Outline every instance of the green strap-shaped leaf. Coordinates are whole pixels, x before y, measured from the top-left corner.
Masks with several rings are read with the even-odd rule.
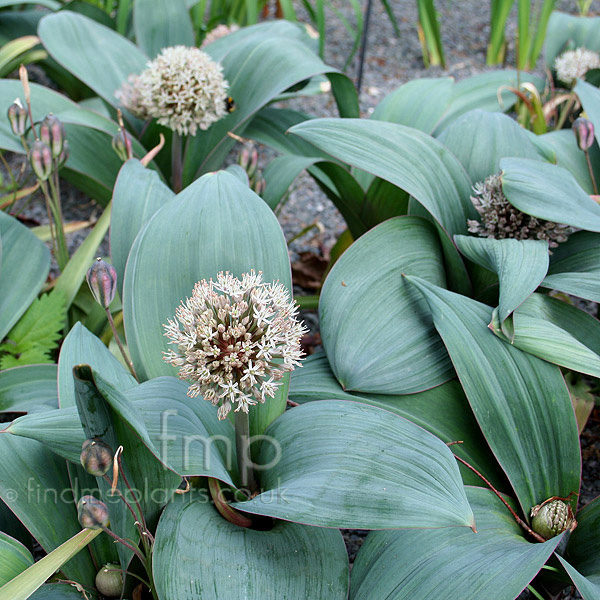
[[[95,538],[102,533],[101,529],[95,530],[85,529],[80,532],[23,572],[0,588],[0,600],[26,600],[50,577],[66,563],[83,549]]]
[[[516,347],[555,364],[600,378],[600,324],[597,319],[579,309],[560,300],[539,294],[532,294],[513,314],[508,328],[511,332],[510,342]]]
[[[57,392],[56,388],[57,374],[57,365],[29,365],[28,366],[18,367],[0,372],[0,412],[31,412],[47,410],[57,407]]]
[[[583,191],[574,178],[568,171],[556,165],[529,159],[503,158],[500,163],[502,174],[502,189],[509,202],[517,209],[538,218],[587,230],[600,232],[600,206]]]
[[[123,281],[127,259],[132,245],[138,233],[153,215],[158,210],[176,195],[160,180],[156,172],[145,168],[138,160],[129,160],[124,164],[119,173],[113,193],[110,233],[110,247],[112,263],[117,272],[117,285],[119,293],[122,297]]]
[[[6,583],[33,564],[33,558],[30,552],[21,543],[5,533],[0,531],[0,588]]]
[[[562,538],[556,537],[542,544],[529,542],[506,508],[491,491],[480,488],[469,488],[466,494],[474,511],[477,524],[477,535],[458,529],[415,531],[390,531],[370,533],[357,555],[352,571],[350,600],[427,600],[434,598],[459,598],[463,600],[478,600],[493,592],[493,600],[514,600],[540,570]]]
[[[56,583],[42,585],[34,594],[29,597],[30,600],[81,600],[83,595],[72,584]]]
[[[549,261],[548,252],[548,243],[544,241],[506,239],[500,240],[468,236],[455,236],[454,240],[461,252],[475,263],[497,274],[499,279],[500,294],[498,313],[501,323],[536,290],[547,273]]]
[[[600,303],[600,236],[594,232],[581,231],[570,236],[567,242],[559,246],[555,251],[551,259],[548,275],[543,282],[544,286]]]
[[[154,58],[163,48],[178,45],[191,46],[195,45],[194,31],[185,0],[135,0],[133,8],[133,26],[137,43],[147,56]]]
[[[457,441],[464,443],[452,446],[452,451],[475,467],[500,490],[510,489],[507,481],[490,451],[471,410],[465,395],[458,381],[454,380],[426,391],[407,395],[394,395],[350,393],[343,390],[331,370],[325,354],[321,352],[307,357],[303,362],[303,367],[294,371],[291,378],[290,399],[299,403],[331,399],[352,401],[369,404],[397,414],[425,429],[446,443]],[[464,485],[481,485],[481,479],[470,470],[459,463]]]
[[[569,41],[573,41],[576,47],[582,47],[594,51],[600,51],[600,41],[597,34],[600,26],[600,17],[582,16],[577,16],[558,11],[554,11],[549,20],[546,32],[545,47],[545,59],[547,67],[552,68],[555,58],[564,50],[566,45]]]
[[[325,281],[319,303],[320,328],[324,346],[332,369],[344,389],[351,391],[394,394],[413,393],[434,387],[452,378],[454,374],[451,364],[441,340],[435,331],[423,298],[402,279],[402,272],[417,275],[443,286],[445,281],[439,244],[434,230],[428,222],[417,217],[397,217],[379,225],[357,240],[337,261]]]
[[[271,161],[264,170],[263,175],[266,184],[262,197],[269,207],[274,210],[287,193],[292,183],[301,172],[321,160],[320,158],[299,156],[292,155],[290,156],[280,156]]]
[[[84,364],[90,364],[95,370],[120,389],[124,391],[137,385],[136,381],[117,359],[98,338],[88,331],[81,323],[76,323],[65,339],[62,345],[58,363],[58,390],[60,407],[64,408],[75,405],[75,392],[72,372],[75,365]]]
[[[0,341],[4,338],[28,307],[37,295],[45,281],[49,271],[50,261],[50,254],[46,246],[31,232],[14,218],[0,211],[0,238],[2,242],[2,251],[0,255]]]
[[[5,433],[0,433],[0,456],[5,457],[0,463],[0,497],[30,532],[45,551],[50,552],[60,546],[67,538],[76,534],[81,530],[77,517],[76,509],[64,460],[36,441],[18,437]],[[89,585],[93,583],[96,571],[89,555],[82,553],[73,558],[61,569],[67,578]],[[15,596],[7,596],[7,600],[14,600]]]
[[[407,277],[423,294],[429,303],[435,326],[443,339],[476,418],[488,443],[511,482],[524,514],[528,515],[531,507],[552,496],[566,497],[571,492],[578,492],[581,463],[576,422],[568,391],[558,368],[513,347],[499,339],[488,329],[492,309],[478,302],[440,288],[422,279]]]
[[[539,159],[538,152],[523,128],[518,125],[515,120],[501,113],[485,111],[480,109],[476,109],[468,112],[460,117],[444,130],[438,138],[459,160],[474,183],[482,181],[492,174],[500,173],[499,161],[506,156]]]
[[[558,553],[556,556],[564,568],[582,596],[584,600],[595,600],[600,597],[600,574],[596,574],[591,576],[584,576],[561,556]]]
[[[161,600],[219,600],[242,597],[251,600],[272,600],[308,598],[321,598],[329,600],[346,600],[348,592],[348,559],[340,532],[333,529],[317,528],[291,523],[277,522],[272,530],[262,531],[238,527],[225,520],[208,501],[207,490],[194,490],[189,494],[177,497],[167,506],[157,529],[153,560],[154,581]]]
[[[473,515],[466,499],[457,464],[448,447],[438,439],[414,424],[385,410],[354,402],[326,400],[319,402],[310,402],[285,413],[270,426],[265,433],[275,441],[262,444],[258,464],[262,465],[259,476],[264,492],[248,501],[233,504],[238,510],[317,526],[368,529],[439,527],[474,527]]]

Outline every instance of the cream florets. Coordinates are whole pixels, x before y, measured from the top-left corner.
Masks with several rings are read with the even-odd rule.
[[[163,49],[158,56],[147,64],[147,68],[140,75],[132,75],[116,95],[123,105],[134,114],[142,118],[156,118],[159,124],[164,125],[181,135],[195,135],[199,129],[204,130],[227,114],[226,104],[228,83],[223,76],[222,67],[211,59],[209,55],[195,47],[175,46]]]
[[[202,48],[214,42],[219,39],[237,31],[241,28],[236,24],[228,25],[221,24],[216,27],[207,33],[201,45]]]
[[[237,279],[227,272],[217,274],[217,282],[202,280],[196,284],[192,295],[176,309],[176,320],[169,319],[164,334],[178,348],[164,353],[164,360],[179,368],[179,378],[192,381],[187,394],[192,398],[200,395],[217,407],[219,419],[224,419],[231,410],[248,412],[250,406],[274,397],[286,371],[291,371],[298,366],[303,355],[299,340],[308,331],[297,318],[298,307],[282,283],[262,283],[262,274],[252,271]]]
[[[555,59],[554,66],[557,76],[556,78],[568,86],[572,86],[575,82],[577,78],[582,78],[589,70],[600,68],[600,54],[583,48],[578,48],[574,50],[567,50]]]
[[[548,240],[550,248],[555,248],[560,243],[566,241],[573,229],[569,226],[539,219],[520,211],[510,204],[503,192],[501,176],[497,174],[488,177],[482,182],[476,183],[473,187],[474,194],[470,199],[480,216],[480,220],[467,220],[468,230],[482,237],[497,239],[511,238],[521,240],[527,239],[538,240]]]

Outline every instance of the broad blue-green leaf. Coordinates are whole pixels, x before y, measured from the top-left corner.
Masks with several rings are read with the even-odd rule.
[[[242,511],[318,526],[369,529],[436,527],[474,527],[473,516],[465,495],[457,464],[451,452],[444,443],[416,425],[388,411],[355,402],[325,400],[320,402],[309,402],[285,413],[270,426],[265,433],[277,442],[262,443],[258,463],[261,467],[260,480],[265,491],[247,502],[238,502],[232,505]]]
[[[260,198],[229,173],[220,172],[204,176],[159,210],[138,235],[130,254],[125,277],[123,301],[127,339],[136,371],[141,379],[176,374],[176,369],[162,360],[162,351],[169,349],[162,325],[175,315],[175,308],[190,295],[196,282],[203,279],[215,278],[219,271],[229,271],[238,277],[252,269],[263,272],[263,279],[268,282],[279,280],[287,287],[292,287],[287,249],[281,229],[274,214]]]
[[[542,544],[528,542],[507,509],[491,491],[480,488],[469,488],[466,493],[474,512],[477,525],[477,535],[464,530],[452,529],[417,531],[386,531],[370,533],[359,551],[352,570],[350,600],[429,600],[433,598],[459,598],[463,600],[480,600],[493,592],[493,600],[514,600],[540,570],[562,537],[556,537]]]
[[[59,405],[63,408],[75,405],[74,385],[72,371],[74,366],[80,364],[88,364],[122,391],[132,388],[137,384],[136,380],[98,338],[88,331],[81,323],[76,323],[65,339],[62,345],[58,363],[58,383]]]
[[[600,90],[596,87],[586,82],[579,79],[574,89],[581,102],[584,109],[594,126],[596,141],[600,140]],[[600,24],[600,17],[596,19]]]
[[[110,247],[112,263],[117,272],[117,283],[119,294],[122,295],[125,267],[131,247],[138,233],[153,215],[158,210],[176,195],[160,180],[156,172],[145,168],[138,160],[129,160],[124,164],[119,173],[113,193],[110,235]]]
[[[50,264],[50,255],[46,246],[31,232],[14,218],[4,212],[0,211],[0,236],[2,251],[0,255],[0,341],[4,338],[38,294],[47,277]]]
[[[553,11],[547,26],[545,42],[545,57],[546,65],[551,68],[553,65],[555,58],[565,50],[568,42],[572,41],[576,47],[583,47],[593,51],[600,51],[600,41],[598,37],[598,31],[600,27],[600,17],[584,16],[586,17],[578,16],[557,11]]]
[[[96,530],[86,529],[78,533],[23,572],[18,575],[0,588],[0,600],[26,600],[49,578],[65,564],[87,546],[94,538],[103,533],[100,529]]]
[[[50,552],[81,530],[64,461],[37,441],[16,437],[7,433],[0,433],[0,456],[5,457],[0,463],[0,496],[18,518],[27,528],[45,551]],[[93,583],[96,572],[89,554],[79,553],[61,569],[67,578],[89,585]]]
[[[536,290],[547,273],[549,261],[548,252],[548,243],[544,241],[505,239],[500,240],[470,236],[455,236],[455,242],[462,253],[475,263],[498,275],[500,285],[499,318],[502,322]]]
[[[590,576],[584,576],[561,556],[557,554],[558,559],[567,572],[573,582],[582,596],[584,600],[597,600],[600,596],[600,573]]]
[[[502,172],[502,186],[505,196],[514,207],[535,217],[591,231],[600,232],[600,206],[589,197],[577,183],[572,175],[566,170],[558,166],[529,159],[506,158],[501,160],[500,165]]]
[[[185,0],[135,0],[133,7],[133,26],[137,44],[149,57],[153,58],[164,48],[178,45],[191,46],[195,45],[194,33],[191,20],[188,12]]]
[[[369,120],[347,119],[315,119],[293,126],[290,131],[344,162],[386,180],[404,190],[421,204],[449,236],[467,232],[467,218],[477,216],[470,200],[471,182],[457,159],[441,143],[420,131],[400,125]],[[466,290],[469,286],[465,268],[451,239],[442,234],[442,243],[446,257],[451,266],[450,272],[451,282],[458,288]]]
[[[596,233],[581,231],[570,236],[567,242],[561,245],[555,250],[551,260],[548,275],[543,282],[544,286],[600,303],[600,236]]]
[[[293,523],[277,522],[271,530],[261,531],[238,527],[225,520],[208,501],[207,490],[193,490],[190,494],[179,496],[170,503],[162,516],[157,530],[153,561],[153,568],[158,594],[162,600],[222,600],[226,598],[240,598],[268,600],[319,598],[330,600],[346,600],[348,592],[348,560],[341,533],[335,529],[315,528]]]
[[[0,598],[2,593],[1,587],[10,580],[33,564],[33,558],[30,552],[21,543],[5,533],[0,531]]]
[[[343,390],[331,370],[325,354],[321,352],[307,357],[303,362],[303,367],[294,371],[291,378],[290,399],[299,403],[332,399],[353,401],[372,405],[397,414],[425,429],[446,443],[458,441],[464,442],[452,446],[452,451],[483,473],[499,490],[510,489],[508,483],[500,469],[487,444],[473,415],[465,395],[458,381],[454,380],[420,393],[405,395],[392,395],[357,393],[351,393]],[[467,485],[481,485],[481,479],[470,470],[459,463],[463,482]]]
[[[524,514],[528,515],[531,507],[552,496],[566,497],[572,491],[578,492],[581,462],[576,421],[567,387],[557,367],[513,347],[496,337],[487,327],[491,319],[492,308],[467,298],[437,287],[422,279],[407,277],[423,294],[429,303],[435,326],[443,339],[476,418],[488,443],[511,482]]]
[[[263,173],[263,177],[266,183],[264,192],[261,195],[270,208],[274,210],[288,192],[289,188],[296,178],[301,172],[322,159],[315,157],[309,157],[290,155],[276,157],[268,164]]]
[[[433,227],[426,221],[417,217],[397,217],[379,225],[357,240],[337,261],[325,281],[319,303],[320,329],[324,347],[333,371],[345,390],[377,393],[398,394],[419,392],[443,383],[455,375],[441,339],[435,332],[425,301],[402,278],[401,273],[418,275],[444,287],[445,283],[440,247]]]
[[[68,11],[61,12],[45,16],[39,24],[38,34],[45,48],[54,59],[113,106],[118,107],[119,103],[114,94],[127,79],[129,75],[141,73],[149,58],[131,42],[114,31],[84,16]]]
[[[30,596],[30,600],[82,600],[82,595],[72,584],[52,583],[50,584],[45,584],[38,589],[34,594]]]
[[[485,111],[479,109],[468,112],[460,117],[444,130],[438,138],[459,160],[474,183],[482,181],[489,176],[500,172],[499,161],[505,157],[516,157],[534,159],[539,159],[538,152],[525,131],[517,124],[515,120],[501,113]]]
[[[436,130],[437,134],[457,118],[470,110],[477,109],[493,112],[505,112],[510,110],[517,100],[517,96],[506,88],[511,87],[517,87],[519,82],[529,81],[535,85],[538,89],[543,90],[544,86],[544,80],[537,76],[522,72],[518,73],[512,69],[505,69],[478,74],[454,84],[450,104]]]
[[[512,331],[511,342],[515,347],[555,364],[600,378],[600,324],[597,319],[585,312],[560,300],[539,294],[533,294],[513,313],[510,325]]]
[[[48,410],[57,407],[58,402],[56,385],[57,379],[57,365],[31,365],[9,369],[0,372],[0,412],[31,412]]]

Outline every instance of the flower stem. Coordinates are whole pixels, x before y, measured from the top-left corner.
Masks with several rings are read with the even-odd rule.
[[[252,463],[250,448],[250,437],[249,414],[239,409],[235,414],[235,426],[236,448],[241,487],[255,491],[257,488]]]
[[[591,163],[588,150],[584,150],[589,172],[593,186],[594,194],[598,196],[598,189],[593,169]]]
[[[182,188],[182,136],[176,132],[173,132],[172,139],[172,185],[174,193],[179,193]]]
[[[133,377],[137,380],[137,376],[136,376],[132,362],[127,354],[118,334],[112,315],[109,308],[106,308],[105,311],[106,311],[107,319],[111,328],[113,336],[126,363]]]
[[[576,102],[576,96],[572,91],[570,97],[563,109],[560,115],[557,123],[555,127],[555,131],[561,130],[563,126],[567,119],[567,118]]]

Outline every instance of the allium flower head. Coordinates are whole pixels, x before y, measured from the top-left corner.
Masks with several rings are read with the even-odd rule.
[[[164,353],[164,360],[179,368],[179,378],[193,382],[188,389],[188,397],[201,395],[218,407],[218,419],[224,419],[231,410],[249,412],[249,406],[273,397],[285,373],[299,366],[303,355],[299,341],[307,330],[297,318],[298,308],[283,285],[279,283],[263,283],[261,271],[242,274],[241,280],[234,277],[228,272],[217,274],[217,282],[202,280],[196,284],[192,295],[176,309],[176,320],[169,319],[164,334],[178,348]]]
[[[206,35],[201,45],[202,48],[210,44],[219,39],[237,31],[241,28],[236,24],[228,25],[220,24],[209,32]]]
[[[548,240],[550,248],[555,248],[559,243],[564,242],[574,230],[569,226],[539,219],[520,211],[510,204],[503,192],[500,174],[488,176],[483,182],[476,183],[473,187],[474,195],[470,198],[480,217],[480,221],[474,220],[467,221],[469,231],[483,237],[498,239],[512,238],[520,240],[528,239],[537,240]]]
[[[116,95],[126,108],[142,118],[155,118],[158,122],[182,135],[195,135],[199,129],[204,130],[227,114],[226,105],[228,82],[223,78],[222,67],[211,59],[209,55],[195,47],[176,46],[163,49],[158,56],[147,64],[147,68],[139,75],[130,76],[127,82]]]
[[[554,66],[558,80],[569,86],[573,85],[577,78],[583,77],[589,70],[600,68],[600,54],[583,48],[578,48],[574,50],[567,50],[555,59]]]

